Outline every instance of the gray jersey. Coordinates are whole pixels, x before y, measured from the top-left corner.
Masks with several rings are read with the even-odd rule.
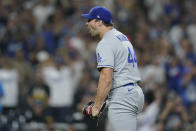
[[[136,82],[141,80],[138,68],[136,55],[132,45],[125,35],[120,32],[114,28],[113,29],[109,31],[104,35],[102,39],[98,44],[96,51],[97,59],[97,68],[99,69],[103,67],[106,67],[113,68],[114,72],[113,73],[113,88],[119,87],[125,85],[129,83],[136,83]]]

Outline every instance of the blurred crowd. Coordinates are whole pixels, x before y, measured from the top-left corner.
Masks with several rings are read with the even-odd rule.
[[[51,131],[56,130],[55,123],[68,123],[62,130],[71,131],[81,130],[75,128],[74,123],[84,123],[85,127],[84,131],[110,131],[110,127],[106,119],[99,120],[101,126],[97,127],[97,122],[83,118],[81,111],[84,104],[95,97],[99,73],[96,69],[96,59],[95,50],[99,38],[90,36],[87,31],[84,20],[80,17],[80,13],[87,13],[93,6],[98,5],[104,6],[110,9],[113,14],[113,20],[115,27],[127,35],[135,48],[139,65],[142,81],[142,85],[145,96],[145,103],[143,111],[138,117],[138,131],[191,131],[196,130],[196,34],[196,0],[1,0],[0,3],[0,130],[5,131],[22,131],[25,125],[29,123],[45,123],[45,130]]]

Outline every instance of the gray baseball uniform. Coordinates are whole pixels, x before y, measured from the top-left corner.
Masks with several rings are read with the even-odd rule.
[[[98,62],[97,68],[99,69],[103,67],[106,67],[113,68],[114,72],[113,73],[113,84],[109,94],[109,98],[108,117],[110,123],[113,129],[113,131],[134,131],[136,130],[137,122],[136,117],[137,119],[137,114],[142,110],[144,102],[144,96],[142,91],[137,82],[141,80],[137,64],[137,59],[132,45],[125,35],[120,32],[114,28],[113,29],[109,31],[104,35],[102,39],[98,44],[96,52],[97,56],[97,64]]]

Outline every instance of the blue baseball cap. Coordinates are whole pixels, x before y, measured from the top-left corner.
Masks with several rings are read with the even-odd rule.
[[[99,6],[96,6],[92,8],[88,14],[82,14],[80,15],[84,18],[91,19],[99,19],[106,23],[112,23],[112,16],[111,12],[107,9],[103,7]]]

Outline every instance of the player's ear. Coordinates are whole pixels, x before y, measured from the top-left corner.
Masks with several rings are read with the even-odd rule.
[[[98,20],[98,22],[97,23],[99,27],[103,25],[103,21],[102,20]]]

